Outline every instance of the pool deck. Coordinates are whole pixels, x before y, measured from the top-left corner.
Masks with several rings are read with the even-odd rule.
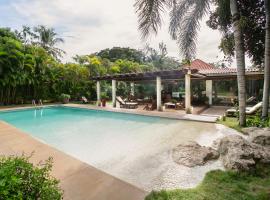
[[[148,111],[141,109],[143,108],[135,109],[129,109],[119,108],[117,105],[116,109],[109,105],[105,107],[101,107],[93,105],[87,104],[65,104],[63,105],[69,107],[84,108],[88,109],[101,110],[114,112],[127,113],[148,116],[162,117],[174,119],[185,120],[203,122],[210,123],[214,123],[217,121],[218,115],[208,114],[209,113],[203,114],[186,114],[183,110],[177,111],[179,110],[171,110],[167,109],[166,111],[159,112],[161,111]]]
[[[64,192],[64,199],[69,200],[143,200],[146,194],[146,192],[134,186],[95,168],[68,155],[50,146],[40,142],[29,135],[12,126],[5,122],[0,121],[0,155],[10,156],[11,155],[22,155],[22,153],[29,155],[34,152],[33,156],[29,159],[32,163],[36,164],[49,158],[52,157],[54,161],[53,165],[52,174],[55,177],[60,180],[60,185]]]

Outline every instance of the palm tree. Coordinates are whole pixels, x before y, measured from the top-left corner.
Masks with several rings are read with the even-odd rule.
[[[245,113],[246,105],[246,90],[245,69],[245,55],[243,41],[243,36],[240,25],[239,26],[240,20],[240,14],[239,14],[236,0],[230,0],[230,7],[232,16],[234,33],[235,47],[236,54],[237,70],[238,91],[239,111],[239,122],[241,126],[245,126],[246,122],[246,117]]]
[[[53,28],[48,28],[44,26],[40,25],[41,26],[34,27],[34,32],[36,33],[36,37],[38,40],[38,42],[37,43],[49,53],[49,54],[57,59],[59,59],[59,57],[62,57],[62,54],[66,53],[62,50],[56,47],[55,47],[58,43],[62,43],[65,41],[61,38],[57,37],[57,34]]]
[[[265,7],[266,21],[265,27],[266,31],[265,42],[265,53],[264,72],[264,80],[263,99],[263,103],[262,118],[264,118],[268,117],[269,96],[270,69],[270,13],[269,15],[270,7],[269,0],[264,0]]]
[[[180,51],[187,60],[191,59],[195,56],[196,50],[196,44],[198,31],[200,27],[200,21],[204,15],[208,13],[210,8],[211,0],[136,0],[135,7],[137,15],[138,13],[139,28],[141,31],[143,39],[149,36],[153,31],[156,35],[162,24],[162,19],[161,15],[167,10],[169,10],[170,20],[169,32],[172,38],[177,41]],[[233,25],[235,32],[234,36],[236,47],[237,71],[238,83],[239,99],[240,125],[245,126],[245,80],[245,61],[243,45],[243,39],[241,35],[241,29],[239,25],[239,15],[237,7],[236,0],[226,1],[228,0],[220,0],[221,5],[227,5],[223,8],[225,9],[230,7],[234,21]],[[229,2],[230,6],[228,6]]]

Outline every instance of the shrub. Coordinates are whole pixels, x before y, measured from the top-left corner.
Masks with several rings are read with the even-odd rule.
[[[105,93],[101,93],[101,99],[102,99],[106,100],[109,99],[108,95]]]
[[[260,115],[257,115],[249,117],[247,119],[246,125],[249,127],[258,127],[262,128],[265,127],[269,127],[270,125],[270,118],[265,119],[261,119]]]
[[[63,92],[60,96],[60,101],[62,101],[64,103],[68,103],[70,99],[71,98],[69,94],[64,94]]]
[[[59,186],[59,181],[49,175],[52,168],[52,159],[50,158],[37,166],[35,166],[29,162],[29,157],[23,156],[19,157],[15,156],[10,157],[0,157],[0,200],[9,199],[22,199],[37,200],[35,199],[44,200],[48,200],[52,199],[57,200],[62,199],[63,193]]]

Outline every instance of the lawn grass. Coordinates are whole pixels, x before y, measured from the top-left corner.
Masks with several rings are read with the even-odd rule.
[[[242,129],[239,124],[238,118],[234,117],[226,117],[224,122],[222,119],[218,120],[218,122],[216,123],[222,124],[226,126],[234,129],[240,132],[242,132]]]
[[[203,181],[200,185],[195,188],[189,189],[180,189],[156,192],[154,191],[149,194],[144,200],[270,200],[270,166],[259,166],[254,172],[250,173],[243,172],[239,173],[231,171],[225,171],[217,170],[208,172],[205,177]]]

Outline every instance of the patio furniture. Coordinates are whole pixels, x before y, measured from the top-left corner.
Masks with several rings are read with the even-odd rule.
[[[82,96],[81,99],[82,103],[86,104],[89,103],[88,99],[84,96]]]
[[[127,102],[123,100],[120,96],[117,96],[116,99],[119,103],[120,104],[120,108],[122,108],[133,109],[138,108],[138,103],[136,102]]]
[[[258,103],[252,107],[246,107],[246,114],[249,115],[255,114],[258,110],[262,108],[262,102],[260,102]],[[231,109],[226,110],[226,116],[234,116],[238,111],[238,109],[234,108],[229,108]]]
[[[251,103],[251,105],[255,103],[256,103],[256,99],[258,99],[254,96],[249,97],[246,101],[246,102],[249,106]]]
[[[157,109],[157,102],[156,101],[152,101],[152,103],[150,107],[149,104],[145,104],[147,105],[143,108],[143,110],[152,111],[156,109]]]
[[[170,102],[166,102],[168,103],[164,103],[165,108],[176,108],[176,103]]]
[[[182,102],[175,102],[177,103],[170,102],[164,103],[165,108],[167,109],[168,108],[172,108],[178,110],[184,109],[184,102],[180,101]]]

